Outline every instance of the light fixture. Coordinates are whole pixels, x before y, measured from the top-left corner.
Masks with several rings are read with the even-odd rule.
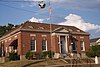
[[[44,7],[45,9],[46,4],[42,1],[40,2],[39,2],[38,6],[43,9]]]

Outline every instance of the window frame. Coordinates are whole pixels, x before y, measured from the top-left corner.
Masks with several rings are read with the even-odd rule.
[[[42,40],[42,51],[47,51],[47,40]],[[45,46],[43,45],[43,41],[45,41]],[[45,50],[43,50],[43,47],[45,47]]]
[[[85,45],[84,41],[80,41],[80,45],[81,51],[85,51]]]
[[[30,45],[30,49],[32,52],[36,52],[36,41],[35,39],[31,39]],[[34,44],[35,45],[32,45],[32,41],[35,41]],[[34,47],[34,50],[31,48]]]

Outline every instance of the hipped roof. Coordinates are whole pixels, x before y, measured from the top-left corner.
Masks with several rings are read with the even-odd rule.
[[[69,32],[62,32],[65,33],[77,34],[84,35],[90,35],[88,33],[81,30],[73,26],[57,25],[55,24],[39,23],[27,21],[26,22],[22,24],[16,28],[8,32],[0,38],[1,39],[6,38],[4,37],[10,36],[16,33],[16,32],[23,31],[29,31],[42,32],[52,32],[59,33],[60,30],[64,29]],[[50,28],[51,28],[51,29],[50,30]]]

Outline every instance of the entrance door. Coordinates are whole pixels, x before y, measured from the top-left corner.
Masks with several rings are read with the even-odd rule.
[[[72,49],[73,53],[76,53],[78,51],[76,49],[77,47],[75,39],[72,44]]]
[[[64,54],[66,53],[66,49],[65,42],[66,44],[65,37],[66,36],[60,36],[60,51],[63,55]]]

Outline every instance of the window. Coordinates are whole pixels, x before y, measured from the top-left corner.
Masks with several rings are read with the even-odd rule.
[[[42,40],[42,48],[43,52],[44,50],[47,51],[47,41],[46,40]]]
[[[75,50],[76,50],[77,46],[76,41],[74,41],[70,44],[72,44],[72,49]]]
[[[31,49],[32,51],[36,51],[36,40],[31,40]]]
[[[81,50],[84,51],[85,51],[85,49],[84,42],[82,41],[80,41]]]

